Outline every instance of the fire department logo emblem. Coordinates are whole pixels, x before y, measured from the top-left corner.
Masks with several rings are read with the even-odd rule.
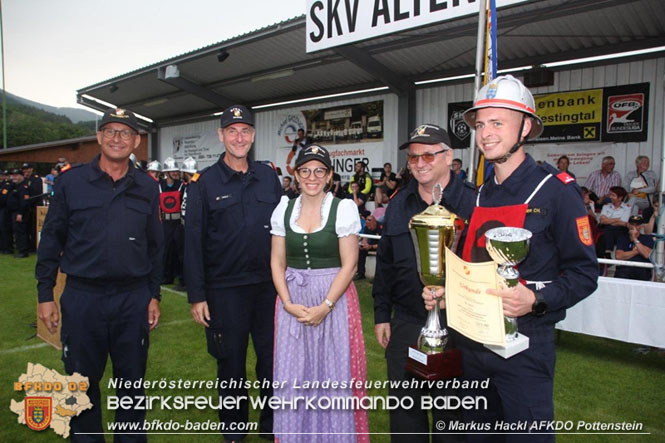
[[[118,108],[115,110],[115,114],[113,116],[117,118],[128,118],[128,115],[126,114],[124,109]]]
[[[241,118],[242,116],[242,111],[238,108],[234,108],[230,111],[233,113],[235,119],[236,118]]]
[[[24,404],[26,413],[25,416],[26,423],[29,428],[36,431],[41,431],[49,427],[52,417],[52,397],[25,397]]]

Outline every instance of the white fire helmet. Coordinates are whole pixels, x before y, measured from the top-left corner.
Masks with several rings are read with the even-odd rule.
[[[191,156],[186,159],[183,162],[181,169],[181,171],[186,173],[195,174],[197,171],[197,161]]]
[[[154,160],[150,162],[149,162],[147,166],[147,171],[150,171],[161,172],[161,165],[159,161],[158,160]]]
[[[533,139],[538,137],[543,131],[543,123],[540,117],[535,113],[535,102],[531,93],[523,84],[523,83],[511,75],[504,75],[496,78],[479,90],[472,108],[468,109],[464,114],[464,119],[471,128],[475,127],[476,111],[485,108],[504,108],[524,113],[533,118],[531,130],[528,135],[528,139]]]
[[[176,161],[171,157],[169,157],[164,160],[162,171],[165,172],[175,172],[179,171],[179,168]]]

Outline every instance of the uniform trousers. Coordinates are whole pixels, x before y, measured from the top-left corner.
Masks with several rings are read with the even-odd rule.
[[[183,253],[178,250],[184,248],[184,229],[179,219],[177,220],[165,220],[162,222],[164,237],[164,249],[163,272],[163,281],[170,284],[174,279],[178,277],[182,278],[183,271],[183,267],[181,259]]]
[[[436,424],[439,420],[445,422],[445,429],[450,429],[450,422],[462,421],[462,412],[457,410],[437,409],[432,410],[432,423],[429,423],[428,410],[421,409],[421,397],[426,396],[452,396],[457,395],[457,391],[450,389],[406,389],[389,387],[389,395],[401,398],[409,397],[414,401],[413,408],[399,408],[390,410],[390,422],[391,442],[420,443],[430,442],[430,432],[433,442],[452,442],[463,441],[462,435],[444,434],[437,430]],[[388,380],[421,380],[416,376],[406,371],[405,367],[407,362],[409,346],[415,346],[424,324],[415,323],[393,318],[390,324],[391,328],[390,340],[385,352],[387,361]]]
[[[272,381],[273,374],[274,319],[276,292],[271,282],[250,285],[207,290],[207,301],[211,318],[206,333],[208,352],[217,360],[219,380],[234,380],[238,382],[247,379],[246,360],[249,337],[251,336],[257,358],[256,365],[256,376],[259,381],[268,380]],[[245,400],[240,403],[240,407],[234,410],[224,409],[219,410],[220,421],[225,423],[228,430],[231,423],[247,423],[249,403]],[[259,433],[272,434],[273,415],[272,410],[267,407],[260,412]],[[248,396],[248,390],[243,388],[227,388],[219,388],[220,397],[233,396],[231,397]],[[235,433],[227,432],[224,437],[231,440],[239,440],[245,437],[246,432]],[[273,393],[272,388],[262,388],[259,396],[270,397]]]
[[[12,223],[9,210],[5,207],[0,208],[0,252],[13,252],[12,227]]]
[[[70,374],[77,372],[89,378],[89,387],[87,394],[93,406],[71,420],[71,441],[76,442],[104,442],[104,436],[88,434],[104,432],[102,421],[102,401],[99,387],[109,354],[112,362],[113,377],[130,381],[141,379],[145,375],[149,342],[148,307],[151,297],[146,280],[122,284],[95,284],[68,277],[65,289],[61,297],[63,358],[66,372]],[[143,424],[146,411],[120,408],[115,411],[115,422],[133,422]],[[114,442],[147,441],[145,434],[124,434],[115,433]],[[117,389],[116,396],[145,396],[144,389],[127,388],[123,386]]]
[[[28,232],[27,219],[23,216],[21,222],[16,222],[16,217],[19,213],[17,212],[11,213],[12,227],[14,233],[15,241],[15,245],[18,253],[25,254],[29,254],[28,236]]]
[[[550,421],[554,419],[553,388],[555,361],[555,345],[553,340],[539,342],[535,336],[530,337],[530,348],[506,359],[487,349],[482,345],[457,334],[457,342],[463,356],[463,378],[467,380],[476,380],[483,381],[490,378],[489,389],[469,389],[464,391],[464,395],[487,397],[488,410],[469,409],[464,411],[464,418],[467,423],[489,423],[488,433],[472,433],[466,436],[466,442],[554,442],[554,435],[545,433],[553,430],[530,429],[532,422]],[[497,423],[527,423],[525,430],[497,435],[492,433],[502,431],[497,428]]]

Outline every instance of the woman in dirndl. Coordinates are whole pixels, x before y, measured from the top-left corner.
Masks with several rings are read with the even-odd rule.
[[[273,280],[278,294],[275,318],[274,383],[281,385],[274,390],[274,395],[284,400],[285,407],[274,410],[274,435],[279,442],[369,442],[367,413],[365,409],[353,407],[365,395],[366,363],[360,308],[356,289],[352,281],[356,271],[359,247],[357,234],[361,227],[358,211],[352,200],[335,198],[329,191],[332,178],[332,163],[327,149],[318,145],[311,145],[301,150],[295,164],[295,178],[302,192],[298,198],[289,200],[283,196],[272,216],[272,241],[271,264]],[[294,401],[298,397],[310,400],[309,406],[305,400]]]

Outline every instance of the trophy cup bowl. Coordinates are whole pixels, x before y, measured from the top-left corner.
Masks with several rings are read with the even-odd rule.
[[[445,287],[445,247],[452,248],[456,238],[455,216],[438,203],[439,199],[433,198],[434,203],[422,212],[413,216],[409,223],[409,227],[413,241],[419,275],[423,284],[434,294],[436,289]],[[415,347],[409,347],[409,358],[407,362],[407,369],[421,377],[430,380],[453,377],[461,375],[461,361],[459,351],[455,349],[445,350],[448,340],[448,333],[446,329],[441,327],[439,318],[440,310],[437,302],[434,309],[429,312],[426,323],[422,330]],[[441,196],[442,192],[441,186],[437,185]]]
[[[519,273],[515,266],[525,259],[529,251],[529,244],[532,233],[526,229],[513,227],[500,227],[489,230],[485,233],[486,241],[486,249],[494,262],[498,264],[497,273],[500,277],[500,285],[506,288],[516,287],[519,282]],[[506,358],[528,348],[528,338],[518,333],[517,319],[505,316],[504,321],[507,347],[512,345],[512,351],[501,354]],[[496,351],[492,345],[487,347]]]

